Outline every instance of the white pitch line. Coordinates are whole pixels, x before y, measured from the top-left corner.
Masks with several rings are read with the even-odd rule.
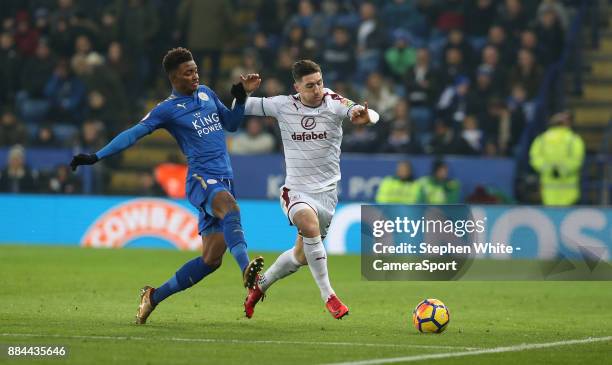
[[[427,345],[406,344],[366,343],[338,342],[322,342],[300,341],[268,340],[248,340],[226,339],[202,338],[155,337],[121,336],[76,335],[42,334],[10,333],[0,333],[1,337],[44,337],[53,338],[76,339],[103,340],[128,340],[145,341],[156,340],[176,342],[218,343],[227,344],[264,344],[287,345],[346,346],[381,347],[406,348],[452,349],[453,350],[461,349],[466,350],[475,350],[480,349],[475,347],[449,346]]]
[[[413,362],[426,360],[450,358],[488,354],[521,351],[554,347],[608,341],[612,341],[612,336],[600,337],[570,340],[546,343],[524,344],[471,351],[453,352],[435,354],[400,357],[392,358],[374,359],[358,361],[327,364],[328,365],[370,365],[387,364],[403,362]]]

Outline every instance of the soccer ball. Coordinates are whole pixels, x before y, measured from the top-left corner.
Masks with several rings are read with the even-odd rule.
[[[450,318],[450,314],[448,309],[441,300],[433,299],[425,299],[417,305],[413,312],[413,324],[417,330],[423,333],[440,333],[447,329]]]

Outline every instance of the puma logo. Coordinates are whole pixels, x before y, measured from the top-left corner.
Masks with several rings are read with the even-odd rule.
[[[176,106],[180,108],[181,107],[185,109],[186,109],[186,105],[185,104],[187,103],[184,103],[180,104],[182,103],[177,103]]]

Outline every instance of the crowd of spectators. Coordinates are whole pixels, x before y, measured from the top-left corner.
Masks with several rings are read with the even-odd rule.
[[[366,101],[382,115],[382,123],[376,128],[353,127],[347,123],[343,145],[343,152],[416,154],[420,153],[501,156],[513,156],[523,130],[533,111],[533,105],[548,66],[557,61],[563,50],[569,15],[574,9],[571,1],[549,0],[538,1],[504,0],[396,0],[380,1],[303,0],[299,1],[271,1],[259,7],[251,30],[251,45],[244,50],[239,69],[245,72],[260,72],[265,81],[261,94],[268,96],[293,92],[292,81],[288,70],[295,59],[310,58],[322,64],[326,85],[340,94],[359,102]],[[274,133],[273,124],[264,120],[264,132]]]
[[[264,81],[258,95],[267,96],[294,92],[290,69],[295,59],[310,58],[322,65],[326,86],[357,102],[366,101],[383,116],[376,128],[355,127],[346,122],[343,152],[414,154],[424,153],[511,156],[529,116],[547,67],[560,58],[573,1],[551,0],[532,1],[520,0],[195,0],[168,1],[154,0],[4,0],[0,12],[0,146],[67,147],[83,151],[95,151],[117,133],[142,118],[146,111],[168,95],[169,85],[159,63],[167,49],[181,45],[190,48],[200,65],[201,78],[229,103],[229,86],[241,73],[260,72]],[[273,120],[252,117],[232,139],[231,152],[246,154],[274,152],[281,149],[279,132]]]

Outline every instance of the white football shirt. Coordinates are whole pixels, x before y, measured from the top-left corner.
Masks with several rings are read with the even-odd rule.
[[[325,93],[322,103],[317,107],[310,107],[301,103],[299,94],[278,96],[265,98],[249,97],[246,102],[245,109],[245,115],[267,116],[276,118],[279,124],[285,156],[286,172],[285,186],[290,189],[307,192],[320,192],[334,189],[341,177],[339,164],[340,160],[340,147],[342,139],[342,120],[347,118],[350,110],[357,105],[352,101],[341,96],[328,89],[324,89]]]

